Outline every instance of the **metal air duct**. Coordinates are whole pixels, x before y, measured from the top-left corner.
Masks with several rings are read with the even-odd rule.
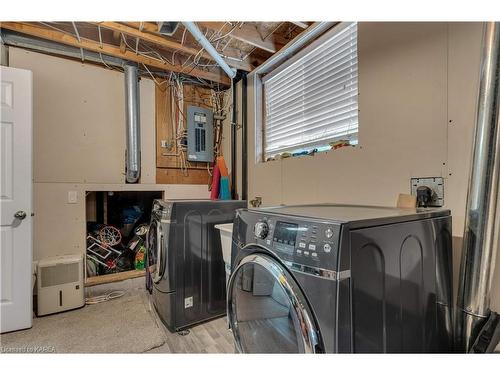
[[[124,67],[126,106],[126,183],[137,183],[140,177],[141,167],[140,133],[140,115],[139,92],[138,69],[136,65],[126,64]]]
[[[500,230],[500,221],[497,215],[498,210],[497,201],[500,166],[500,135],[498,129],[499,107],[500,41],[500,22],[487,22],[484,27],[480,73],[480,80],[474,142],[468,193],[458,296],[457,300],[456,335],[457,351],[468,352],[482,326],[490,312],[490,294]]]

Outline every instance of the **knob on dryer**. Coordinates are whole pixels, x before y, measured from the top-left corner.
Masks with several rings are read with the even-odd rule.
[[[262,239],[266,238],[269,232],[269,227],[267,223],[265,222],[257,222],[254,227],[254,232],[255,236]]]

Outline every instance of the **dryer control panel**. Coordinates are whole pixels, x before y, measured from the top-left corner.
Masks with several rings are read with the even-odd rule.
[[[253,236],[255,242],[272,251],[282,259],[285,263],[288,262],[290,266],[294,265],[293,269],[302,270],[302,267],[308,267],[312,269],[320,269],[334,271],[336,270],[341,228],[340,224],[311,221],[300,221],[291,217],[283,217],[270,215],[262,218],[255,222],[253,229]]]

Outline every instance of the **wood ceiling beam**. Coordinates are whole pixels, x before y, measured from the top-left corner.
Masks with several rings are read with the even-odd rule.
[[[199,49],[193,48],[182,44],[176,41],[169,39],[162,35],[156,32],[155,26],[157,25],[146,22],[142,22],[143,31],[138,30],[141,24],[140,22],[128,22],[126,25],[114,22],[98,22],[96,23],[92,22],[92,24],[98,25],[113,31],[123,33],[129,36],[138,38],[165,48],[179,51],[181,53],[193,56],[199,52]],[[243,61],[236,61],[232,59],[225,59],[226,63],[231,66],[249,72],[254,68],[247,62]],[[211,61],[214,61],[212,57],[206,52],[202,52],[200,56]]]
[[[75,37],[69,34],[25,23],[7,22],[2,22],[0,27],[36,37],[95,52],[105,54],[111,56],[165,70],[197,77],[226,85],[230,85],[230,79],[220,70],[216,72],[207,71],[196,68],[185,72],[182,71],[182,66],[178,65],[173,65],[167,62],[163,62],[156,59],[134,54],[135,52],[127,50],[123,53],[120,51],[120,47],[107,44],[103,44],[102,49],[99,42],[86,39],[79,40]]]
[[[277,52],[282,46],[277,44],[275,40],[275,35],[270,35],[267,39],[263,39],[258,30],[253,25],[243,24],[243,26],[237,28],[231,32],[230,36],[233,38],[263,50],[273,53]],[[231,26],[226,24],[224,27],[224,22],[197,22],[198,25],[214,31],[220,31],[223,35],[231,30]]]
[[[160,35],[158,32],[158,26],[156,23],[152,22],[124,22],[122,23],[128,25],[137,29],[140,29],[142,25],[142,31],[148,32],[151,33],[157,33]]]
[[[148,32],[139,31],[138,29],[129,26],[114,22],[90,22],[93,24],[111,30],[115,32],[119,32],[132,37],[138,37],[145,41],[150,42],[169,49],[178,50],[181,52],[191,55],[196,55],[200,49],[197,49],[182,45],[182,44],[175,41],[170,40],[158,34],[152,34]],[[207,59],[212,58],[207,53],[203,53],[202,56]],[[146,28],[142,29],[146,31]]]
[[[307,29],[309,26],[310,25],[306,22],[295,21],[291,21],[289,22],[303,29]]]

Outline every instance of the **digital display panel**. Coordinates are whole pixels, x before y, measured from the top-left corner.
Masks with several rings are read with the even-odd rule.
[[[273,240],[276,242],[281,243],[286,245],[295,246],[296,238],[298,230],[298,224],[289,223],[285,222],[278,221],[275,228],[274,233]]]

